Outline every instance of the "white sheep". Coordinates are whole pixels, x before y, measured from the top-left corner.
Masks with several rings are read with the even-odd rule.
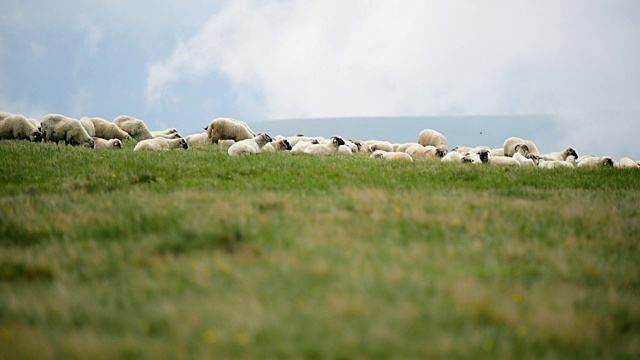
[[[96,137],[97,135],[96,134],[95,127],[93,123],[91,118],[84,116],[86,117],[81,117],[79,120],[81,124],[83,127],[91,137]],[[100,137],[102,136],[97,136]]]
[[[576,159],[579,158],[577,152],[572,148],[568,148],[562,152],[554,152],[546,154],[541,155],[540,157],[545,160],[548,161],[564,161],[566,160],[568,156],[574,156]]]
[[[405,152],[388,152],[381,150],[375,150],[370,156],[370,158],[375,159],[393,160],[398,161],[413,161],[413,159],[410,155]]]
[[[206,127],[207,133],[212,143],[218,143],[219,140],[233,140],[236,142],[254,138],[256,135],[249,127],[246,123],[235,119],[227,118],[216,118]]]
[[[463,161],[464,155],[461,153],[453,150],[449,152],[441,159],[441,162],[445,162],[462,163]]]
[[[442,147],[436,147],[431,145],[423,146],[419,144],[411,146],[404,151],[408,154],[414,159],[436,159],[441,160],[446,154]]]
[[[256,136],[250,139],[246,139],[242,140],[236,142],[228,148],[228,152],[229,156],[250,155],[254,154],[258,154],[262,152],[262,148],[268,143],[272,141],[272,138],[266,133],[261,133]]]
[[[113,139],[118,139],[122,141],[128,140],[132,139],[128,132],[123,130],[116,124],[99,117],[89,118],[94,127],[94,136],[100,138],[108,140]]]
[[[495,156],[497,157],[490,156],[490,152],[487,150],[483,150],[478,154],[481,163],[493,165],[504,166],[520,166],[519,162],[511,157],[505,156]]]
[[[536,145],[532,141],[523,139],[516,137],[511,137],[506,139],[503,146],[504,156],[512,156],[515,152],[515,146],[519,144],[526,144],[529,149],[529,153],[539,156],[540,153]]]
[[[168,134],[160,133],[153,135],[153,131],[152,133],[153,137],[155,138],[159,137],[167,139],[175,139],[182,138],[182,136],[177,132],[172,133]]]
[[[203,146],[211,144],[211,142],[206,132],[201,133],[189,135],[184,138],[187,142],[189,146]]]
[[[19,139],[17,140],[23,139],[35,142],[40,142],[42,139],[42,134],[27,118],[22,115],[16,114],[4,113],[1,115],[0,126],[0,139]]]
[[[224,149],[228,149],[229,147],[235,143],[235,140],[229,139],[225,139],[227,140],[219,140],[217,144],[220,148]]]
[[[407,149],[413,146],[419,145],[421,145],[415,142],[411,142],[407,143],[399,144],[398,147],[396,147],[395,151],[398,152],[406,152]]]
[[[305,154],[320,155],[334,155],[338,152],[339,146],[344,145],[344,141],[340,136],[335,136],[330,139],[332,141],[328,144],[314,144],[307,147],[304,151]]]
[[[566,168],[573,168],[577,167],[576,157],[569,155],[566,160],[550,160],[548,161],[542,158],[538,158],[538,167],[543,169]]]
[[[289,151],[293,148],[289,142],[286,138],[282,138],[282,139],[275,140],[270,142],[266,144],[262,147],[262,152],[268,152],[285,151]]]
[[[618,167],[621,168],[640,168],[640,164],[637,162],[627,157],[623,157],[618,163]]]
[[[151,131],[151,135],[154,137],[155,137],[159,135],[172,135],[170,134],[178,133],[178,130],[175,128],[170,128],[168,129],[156,131]]]
[[[133,138],[140,140],[152,139],[153,137],[149,129],[143,120],[135,118],[130,116],[124,115],[120,115],[114,119],[113,123],[115,124],[130,135]]]
[[[317,140],[315,139],[309,139],[309,141],[299,141],[293,146],[292,147],[291,152],[294,153],[303,153],[305,149],[311,145],[315,144],[319,144]]]
[[[465,155],[474,148],[466,146],[465,146],[458,146],[454,148],[451,151],[457,152],[462,154]]]
[[[423,146],[429,145],[434,146],[440,150],[444,155],[449,151],[447,147],[448,143],[446,137],[442,134],[435,130],[431,129],[423,129],[419,134],[418,139],[418,143]]]
[[[515,152],[512,157],[514,159],[519,162],[521,166],[526,167],[534,167],[538,166],[539,159],[536,155],[530,154],[531,158],[526,157],[529,155],[529,149],[527,145],[523,144],[518,144],[515,148]]]
[[[188,144],[184,138],[174,139],[167,139],[160,137],[154,138],[142,140],[136,144],[133,150],[136,151],[142,151],[146,150],[151,151],[166,151],[176,149],[188,149]]]
[[[37,119],[31,118],[27,118],[28,121],[41,132],[42,131],[41,124]]]
[[[310,138],[301,134],[297,134],[299,135],[286,137],[286,138],[292,146],[292,147],[296,145],[297,143],[301,141],[305,141],[309,142],[310,140]]]
[[[584,156],[579,158],[577,162],[577,167],[582,168],[596,168],[613,167],[615,162],[609,157]]]
[[[375,140],[367,140],[362,143],[369,148],[371,152],[375,152],[377,150],[381,150],[385,151],[390,152],[394,151],[393,144],[387,141]]]
[[[75,146],[80,145],[87,147],[94,147],[94,141],[78,120],[57,114],[44,115],[42,122],[43,135],[44,141],[58,143],[62,141],[66,144]]]
[[[340,145],[336,154],[345,155],[353,155],[353,151],[349,146],[345,144],[346,145]]]
[[[99,149],[99,148],[106,149],[122,149],[122,142],[121,140],[116,138],[110,139],[106,139],[97,137],[93,137],[94,143],[94,148]]]

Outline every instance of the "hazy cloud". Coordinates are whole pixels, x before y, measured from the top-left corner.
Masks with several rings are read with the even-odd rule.
[[[230,81],[237,97],[256,110],[254,116],[262,118],[437,114],[476,114],[629,110],[638,111],[640,68],[637,59],[640,54],[638,22],[627,15],[631,4],[626,2],[550,1],[525,2],[515,1],[403,1],[399,2],[341,1],[286,1],[282,2],[234,1],[226,4],[206,22],[198,34],[177,46],[169,58],[150,64],[146,95],[151,103],[169,95],[177,84],[213,74],[221,75]],[[245,93],[258,95],[247,99]]]

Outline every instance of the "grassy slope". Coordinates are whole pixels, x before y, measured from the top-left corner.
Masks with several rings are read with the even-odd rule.
[[[640,206],[640,172],[626,170],[566,170],[504,169],[428,162],[392,163],[360,158],[316,158],[279,153],[233,159],[213,147],[163,153],[134,153],[130,151],[100,151],[51,145],[0,141],[0,246],[0,353],[12,358],[196,358],[200,357],[411,358],[437,357],[458,358],[576,358],[595,357],[636,358],[640,353]]]

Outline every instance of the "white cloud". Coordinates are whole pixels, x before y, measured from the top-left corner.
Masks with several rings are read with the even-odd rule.
[[[321,1],[264,2],[235,1],[229,3],[209,19],[196,36],[178,45],[170,58],[149,65],[148,98],[153,102],[170,95],[172,87],[182,81],[205,77],[210,74],[221,74],[230,80],[239,98],[245,93],[259,94],[252,104],[263,118],[384,115],[514,113],[612,110],[622,106],[639,110],[638,99],[639,66],[636,60],[640,52],[638,23],[628,19],[622,4],[576,1],[553,2],[475,1],[403,1],[399,2]]]

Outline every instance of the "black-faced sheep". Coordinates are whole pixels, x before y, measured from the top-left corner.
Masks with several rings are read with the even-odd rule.
[[[42,124],[43,133],[42,134],[45,141],[58,143],[62,141],[66,144],[76,146],[81,145],[85,147],[94,147],[94,141],[78,120],[57,114],[50,114],[43,117]]]
[[[110,139],[118,139],[122,141],[129,140],[132,138],[127,132],[123,130],[117,125],[102,118],[94,117],[90,118],[95,130],[95,136],[101,138],[109,140]]]
[[[261,153],[264,146],[273,140],[267,133],[262,133],[252,138],[241,140],[236,142],[228,148],[228,152],[229,156],[249,155]]]
[[[206,128],[208,136],[212,143],[218,143],[219,140],[233,140],[236,142],[243,140],[255,138],[256,134],[251,130],[247,124],[241,121],[229,118],[216,118]]]
[[[130,135],[133,138],[140,140],[152,139],[153,137],[149,129],[143,120],[132,117],[130,116],[122,115],[115,118],[113,122],[115,124]]]
[[[529,149],[529,153],[540,156],[540,153],[536,145],[532,141],[523,139],[516,137],[511,137],[506,139],[503,146],[504,156],[512,157],[515,152],[515,145],[522,144],[526,145]]]
[[[579,158],[577,163],[577,167],[584,168],[596,168],[613,167],[615,162],[609,157],[584,156]]]
[[[273,141],[268,143],[262,147],[262,152],[268,152],[285,151],[289,151],[293,148],[289,142],[286,138],[281,138],[283,139],[275,140]]]
[[[23,115],[4,113],[3,116],[4,118],[0,120],[0,139],[4,139],[8,140],[13,139],[22,139],[34,142],[40,142],[42,139],[41,131],[35,126],[25,117]]]
[[[419,133],[418,142],[420,145],[425,146],[429,145],[434,146],[440,150],[445,156],[448,151],[447,144],[447,140],[445,136],[437,131],[432,129],[424,129]]]
[[[386,152],[382,150],[375,150],[370,156],[370,158],[375,159],[393,160],[398,161],[413,161],[413,158],[408,154],[404,152]]]
[[[159,137],[160,138],[156,138],[146,139],[141,141],[137,143],[133,150],[136,151],[142,151],[146,150],[151,151],[166,151],[176,149],[188,149],[188,144],[184,138],[174,139],[167,139]]]
[[[629,157],[624,157],[617,163],[617,167],[622,168],[632,168],[636,169],[640,168],[640,164],[632,159],[628,158]]]
[[[495,157],[491,156],[488,150],[483,150],[478,153],[481,163],[502,166],[520,166],[519,162],[511,157],[503,156],[499,156]]]
[[[547,161],[564,161],[566,160],[568,156],[574,156],[577,160],[578,156],[578,155],[576,151],[572,148],[568,148],[562,152],[555,152],[541,155],[541,158]]]
[[[344,145],[344,141],[341,137],[335,136],[330,139],[330,143],[326,144],[314,144],[307,147],[304,151],[305,154],[320,155],[334,155],[338,152],[339,146]]]

